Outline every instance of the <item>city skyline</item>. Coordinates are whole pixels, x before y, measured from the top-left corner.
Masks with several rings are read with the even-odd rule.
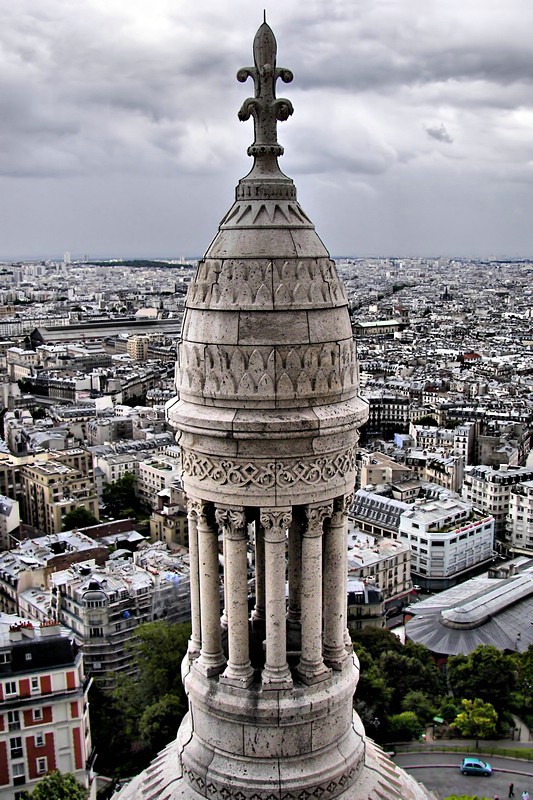
[[[300,202],[334,255],[403,256],[527,257],[533,254],[533,231],[528,223],[533,199],[533,145],[530,132],[533,119],[533,58],[528,40],[533,8],[521,0],[468,3],[409,0],[400,6],[383,0],[371,3],[353,2],[286,4],[274,0],[266,13],[279,41],[278,64],[294,71],[294,82],[277,91],[293,101],[295,115],[278,129],[285,153],[280,167],[298,182]],[[3,220],[0,259],[51,258],[70,250],[72,258],[201,256],[230,198],[236,175],[244,176],[252,165],[245,152],[252,139],[252,129],[237,120],[237,109],[254,88],[235,81],[237,68],[253,63],[249,38],[262,18],[262,6],[235,0],[223,7],[211,1],[191,8],[181,0],[86,2],[82,12],[71,0],[21,0],[14,6],[1,0],[3,23],[0,39],[0,215]]]

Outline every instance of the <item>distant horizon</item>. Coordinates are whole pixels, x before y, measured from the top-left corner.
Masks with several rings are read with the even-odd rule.
[[[294,81],[276,88],[294,106],[294,115],[278,125],[278,139],[285,151],[279,166],[295,182],[299,201],[330,253],[365,253],[361,258],[462,258],[474,260],[521,260],[533,252],[533,167],[531,51],[533,4],[517,0],[487,4],[485,0],[421,0],[354,2],[296,4],[271,0],[267,16],[277,41],[277,65],[293,72]],[[232,0],[231,7],[212,0],[192,4],[181,0],[154,0],[150,3],[90,0],[80,4],[54,0],[23,0],[3,6],[0,46],[3,67],[0,94],[0,206],[2,258],[8,261],[60,260],[65,249],[97,259],[122,258],[124,253],[204,253],[235,198],[234,187],[253,168],[247,150],[254,139],[254,125],[238,120],[238,110],[255,89],[251,81],[238,83],[235,72],[253,61],[252,42],[262,19],[262,9],[246,0]]]
[[[451,255],[437,254],[433,255],[421,254],[414,255],[398,254],[355,254],[330,254],[331,258],[336,261],[350,259],[359,260],[363,259],[416,260],[432,260],[485,261],[498,262],[496,261],[523,262],[533,261],[533,255],[510,255],[506,254],[478,255],[463,255],[455,254]],[[199,255],[159,256],[149,255],[122,256],[106,255],[91,255],[75,256],[70,254],[70,263],[85,263],[89,264],[98,261],[106,262],[141,261],[165,262],[196,261],[203,259],[205,254]],[[53,256],[36,256],[0,257],[0,265],[13,265],[31,263],[63,262],[64,254]]]

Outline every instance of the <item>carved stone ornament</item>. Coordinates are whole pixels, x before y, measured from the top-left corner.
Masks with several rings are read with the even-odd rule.
[[[292,518],[292,514],[290,509],[283,509],[279,510],[271,509],[265,509],[261,511],[260,518],[261,525],[265,531],[265,536],[269,533],[278,533],[284,538],[287,530],[291,524]]]
[[[269,489],[275,486],[285,489],[305,486],[309,487],[318,486],[339,476],[343,476],[355,469],[355,453],[353,447],[329,456],[322,456],[302,461],[282,461],[262,463],[253,461],[243,462],[203,455],[187,450],[182,450],[183,469],[186,474],[199,481],[208,481],[219,486],[233,486],[241,489],[248,486]]]
[[[326,258],[276,261],[264,260],[247,261],[234,259],[207,259],[199,263],[195,279],[190,285],[187,301],[187,307],[201,309],[280,310],[299,308],[329,308],[346,305],[347,299],[345,289],[337,273],[334,262]],[[286,226],[291,222],[291,214],[287,212]],[[244,209],[242,215],[245,220],[247,213]]]
[[[243,508],[236,508],[215,506],[215,518],[218,525],[223,530],[225,535],[229,536],[233,535],[240,539],[246,535],[246,520]]]
[[[333,503],[329,503],[318,506],[310,506],[306,507],[305,512],[307,520],[307,526],[303,532],[303,537],[317,536],[321,535],[323,531],[323,524],[326,519],[331,517],[333,509]]]
[[[195,516],[197,520],[201,520],[205,523],[207,522],[208,512],[207,504],[204,501],[195,499],[187,499],[187,510],[189,515]]]
[[[352,340],[316,345],[296,345],[291,347],[255,346],[225,346],[214,344],[204,345],[184,341],[180,347],[180,367],[177,377],[179,391],[230,400],[256,395],[260,398],[295,399],[301,402],[315,398],[341,394],[355,390],[357,379],[355,348]]]
[[[251,76],[255,85],[255,98],[246,98],[239,112],[239,120],[246,121],[253,115],[254,123],[255,141],[248,149],[248,154],[252,156],[267,154],[278,156],[283,154],[283,149],[277,141],[277,121],[285,121],[293,112],[293,107],[290,101],[282,98],[276,99],[275,86],[278,77],[287,84],[294,79],[291,70],[276,67],[277,44],[271,28],[264,22],[257,31],[253,45],[254,67],[241,68],[236,75],[239,82],[244,82]]]

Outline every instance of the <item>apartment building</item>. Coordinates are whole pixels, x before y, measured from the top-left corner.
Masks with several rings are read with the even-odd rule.
[[[58,624],[50,623],[39,625],[12,615],[0,614],[0,800],[21,800],[47,772],[54,770],[71,773],[84,785],[88,785],[87,765],[91,754],[91,742],[87,698],[88,684],[85,678],[81,650]]]
[[[463,498],[484,513],[494,517],[496,534],[500,538],[504,538],[506,530],[506,523],[510,508],[511,489],[521,483],[533,480],[533,470],[525,467],[513,467],[503,464],[498,468],[483,465],[472,467],[466,470],[462,493]]]
[[[411,551],[409,545],[402,540],[394,540],[363,533],[359,530],[354,519],[348,516],[348,579],[359,579],[373,582],[382,593],[386,610],[402,606],[412,591],[411,568]]]
[[[134,630],[140,624],[164,618],[170,622],[182,622],[190,620],[189,560],[181,556],[150,563],[146,568],[128,560],[111,560],[98,569],[93,560],[78,564],[50,576],[50,597],[46,600],[54,617],[71,630],[75,639],[83,648],[86,669],[106,688],[111,688],[114,682],[113,675],[122,672],[132,673],[131,654],[127,646]],[[37,607],[30,615],[37,616],[41,610]]]
[[[186,502],[181,485],[171,484],[168,489],[160,492],[157,497],[157,505],[152,511],[150,522],[150,537],[152,542],[165,542],[170,548],[181,547],[188,547],[188,521],[186,509]]]
[[[514,485],[510,488],[509,509],[506,522],[505,541],[506,548],[510,555],[526,555],[533,556],[533,480]]]
[[[454,498],[447,498],[427,501],[418,501],[401,515],[399,526],[399,537],[411,548],[411,572],[414,581],[426,589],[437,591],[447,588],[464,579],[475,571],[491,562],[494,551],[494,521],[493,517],[475,512],[471,504]]]
[[[163,490],[168,489],[175,480],[180,478],[181,474],[181,468],[178,459],[174,458],[170,456],[158,455],[139,462],[137,476],[137,494],[139,498],[152,507],[157,507],[158,501],[158,494]]]
[[[0,495],[0,550],[10,550],[17,541],[20,534],[20,523],[19,502],[10,498]]]
[[[62,530],[65,515],[77,508],[83,507],[98,519],[99,515],[97,495],[92,467],[86,472],[73,464],[87,464],[88,454],[84,451],[73,451],[71,455],[48,461],[36,461],[32,464],[26,464],[20,468],[20,477],[22,496],[22,517],[24,522],[44,533],[54,533]]]

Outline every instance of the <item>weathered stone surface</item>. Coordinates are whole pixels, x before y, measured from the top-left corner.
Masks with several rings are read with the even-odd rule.
[[[297,200],[294,184],[280,171],[276,158],[284,152],[277,140],[276,123],[293,113],[289,100],[275,98],[276,79],[292,80],[290,71],[275,67],[275,36],[265,22],[253,41],[255,66],[239,71],[239,80],[254,79],[255,96],[245,100],[239,116],[254,119],[253,170],[237,186],[235,203],[225,217],[189,288],[175,383],[180,399],[168,406],[168,418],[177,430],[182,452],[183,484],[188,497],[195,606],[191,644],[181,671],[191,710],[180,726],[177,741],[121,794],[121,800],[167,800],[208,798],[215,800],[422,800],[429,795],[365,738],[362,722],[351,710],[359,675],[359,663],[346,643],[346,511],[354,485],[358,429],[367,417],[367,405],[358,397],[358,369],[345,292],[329,254]],[[253,547],[255,568],[254,607],[248,620],[247,539]],[[223,540],[225,610],[220,624],[219,539]]]

